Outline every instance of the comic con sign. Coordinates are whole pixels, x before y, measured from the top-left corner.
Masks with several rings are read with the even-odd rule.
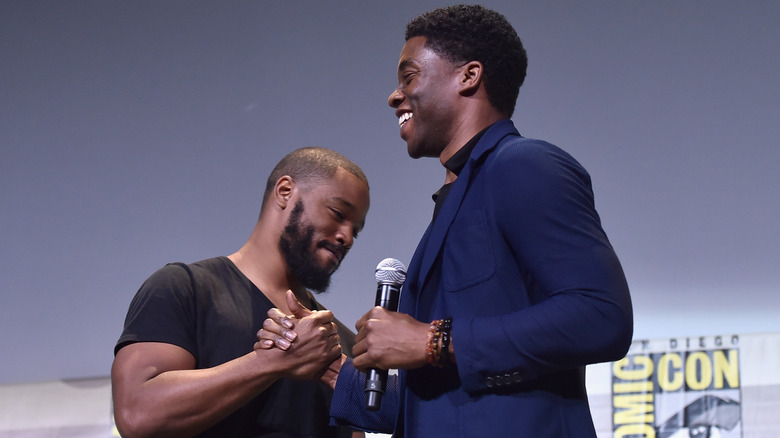
[[[740,362],[740,337],[736,335],[673,339],[635,342],[627,356],[612,365],[613,437],[618,438],[721,438],[742,437],[742,402]]]

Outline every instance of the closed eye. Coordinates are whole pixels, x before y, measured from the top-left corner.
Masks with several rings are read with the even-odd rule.
[[[345,217],[343,213],[340,211],[336,209],[331,208],[331,211],[336,219],[340,222],[344,220]]]

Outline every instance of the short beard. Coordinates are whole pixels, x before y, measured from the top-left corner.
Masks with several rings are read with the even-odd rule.
[[[302,223],[301,218],[304,210],[302,202],[298,200],[290,215],[288,223],[284,229],[279,241],[279,247],[285,260],[290,273],[307,288],[319,293],[325,292],[329,286],[332,273],[328,269],[320,267],[313,253],[314,248],[313,239],[314,229],[311,225]]]

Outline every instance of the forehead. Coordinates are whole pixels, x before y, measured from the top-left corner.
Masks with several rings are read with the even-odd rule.
[[[407,40],[402,48],[401,55],[402,60],[406,57],[411,57],[426,49],[425,46],[427,39],[427,37],[417,36],[411,38]]]
[[[333,177],[324,181],[319,181],[309,190],[311,197],[323,202],[330,202],[341,206],[351,211],[360,216],[361,222],[367,213],[370,201],[369,196],[369,189],[366,183],[359,178],[343,168],[338,168]]]
[[[440,56],[432,49],[426,46],[427,38],[422,36],[417,36],[409,39],[403,46],[399,60],[398,68],[399,74],[404,69],[408,67],[423,67],[427,66],[437,68],[452,67],[452,64]]]

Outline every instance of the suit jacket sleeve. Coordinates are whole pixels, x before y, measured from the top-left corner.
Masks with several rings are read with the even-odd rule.
[[[480,211],[470,211],[470,202],[465,197],[450,234],[462,237],[447,241],[479,239],[492,247],[486,251],[502,248],[506,257],[499,255],[494,275],[488,280],[472,286],[472,294],[494,303],[487,304],[510,310],[484,316],[457,317],[453,323],[453,344],[462,384],[467,391],[484,390],[488,384],[484,376],[505,373],[525,382],[558,370],[576,368],[591,363],[616,360],[623,356],[631,342],[633,321],[628,287],[618,259],[602,228],[594,203],[589,175],[571,156],[554,146],[544,142],[514,137],[499,144],[475,175],[468,196],[482,196]],[[484,216],[485,231],[473,226],[457,228],[457,222],[472,213]],[[445,263],[448,251],[458,252],[466,248],[445,247]],[[462,235],[478,229],[474,238]]]
[[[331,425],[349,426],[364,431],[383,433],[392,433],[397,419],[399,408],[399,393],[397,381],[397,375],[389,375],[386,386],[386,391],[382,399],[379,411],[371,412],[365,409],[366,398],[364,390],[365,386],[366,374],[361,372],[352,366],[352,360],[348,358],[341,368],[331,403],[330,415],[331,419]]]

